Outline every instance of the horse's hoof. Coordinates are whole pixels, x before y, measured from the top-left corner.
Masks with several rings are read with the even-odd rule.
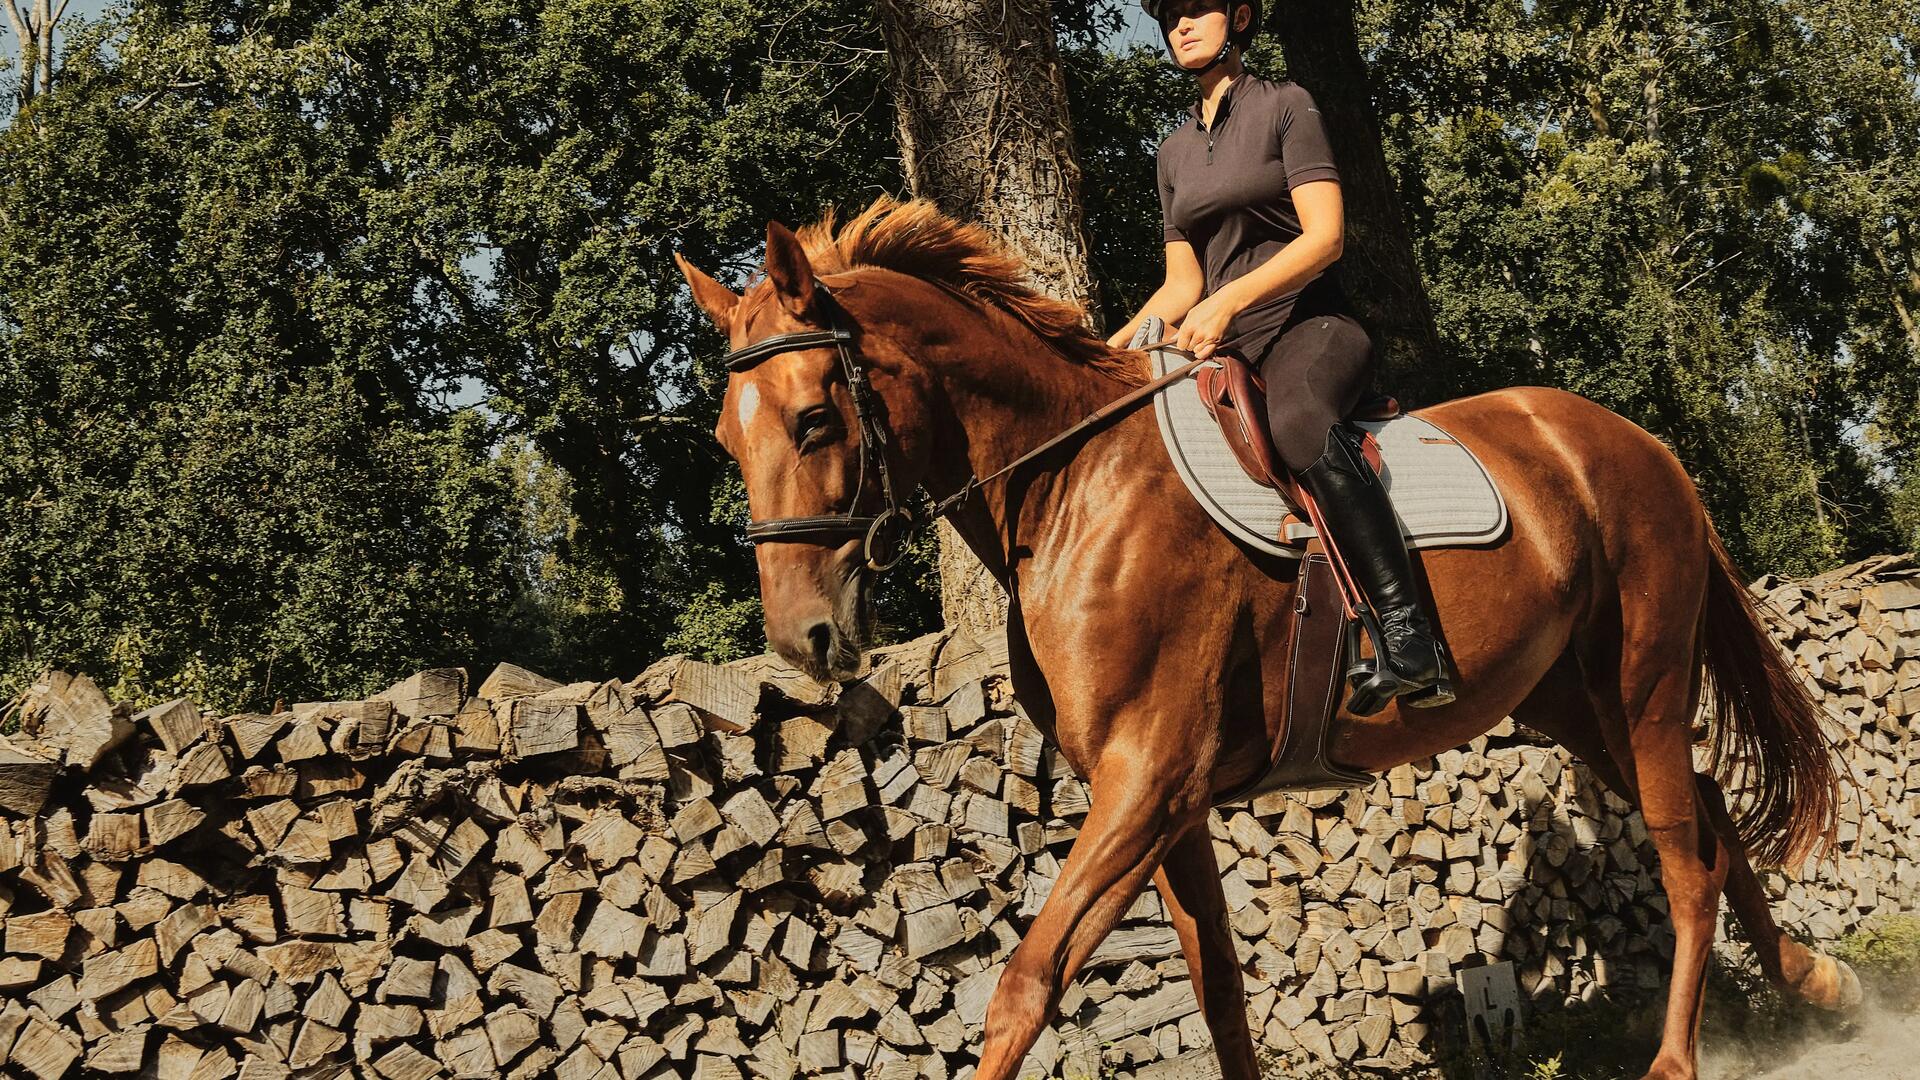
[[[1802,982],[1800,990],[1803,999],[1819,1008],[1831,1011],[1847,1011],[1856,1008],[1862,1001],[1864,996],[1858,977],[1848,964],[1835,958],[1822,954],[1813,969]]]
[[[1839,1010],[1852,1010],[1862,1003],[1864,996],[1860,981],[1851,966],[1841,960],[1829,958],[1835,966],[1838,986],[1837,1004],[1829,1007]]]

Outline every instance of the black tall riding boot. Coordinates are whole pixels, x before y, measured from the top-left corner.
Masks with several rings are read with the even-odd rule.
[[[1408,704],[1424,708],[1453,700],[1445,660],[1420,596],[1400,527],[1383,485],[1349,437],[1338,426],[1329,431],[1323,454],[1298,477],[1316,501],[1341,556],[1377,618],[1380,634],[1374,641],[1378,668],[1357,685],[1347,707],[1359,715],[1376,712],[1397,696],[1411,694]]]

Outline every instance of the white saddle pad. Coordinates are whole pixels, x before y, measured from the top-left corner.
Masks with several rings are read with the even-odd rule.
[[[1381,476],[1411,545],[1420,548],[1490,543],[1505,535],[1509,515],[1503,498],[1472,451],[1426,419],[1403,416],[1389,421],[1358,424],[1375,435],[1385,460]],[[1290,507],[1278,493],[1251,480],[1242,469],[1212,416],[1207,412],[1194,380],[1188,377],[1155,396],[1155,410],[1167,450],[1185,484],[1209,515],[1233,536],[1260,550],[1285,557],[1299,557],[1315,530],[1302,522],[1287,523]],[[1150,353],[1153,375],[1159,377],[1185,360],[1161,349]]]

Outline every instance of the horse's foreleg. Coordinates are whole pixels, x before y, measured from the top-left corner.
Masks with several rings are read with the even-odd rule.
[[[1164,762],[1149,754],[1133,754],[1109,747],[1092,782],[1091,807],[1060,876],[1000,978],[986,1013],[985,1040],[976,1080],[1009,1080],[1054,1013],[1062,993],[1098,944],[1119,921],[1166,854],[1175,836],[1205,811],[1167,782]]]
[[[1182,947],[1193,986],[1219,1058],[1223,1080],[1257,1080],[1259,1072],[1254,1044],[1248,1026],[1243,979],[1211,839],[1204,820],[1185,831],[1172,845],[1155,879]]]
[[[1706,968],[1715,931],[1720,896],[1726,884],[1731,856],[1697,801],[1691,755],[1691,672],[1677,666],[1656,682],[1630,735],[1642,814],[1660,859],[1660,870],[1675,938],[1672,971],[1661,1044],[1647,1075],[1650,1080],[1694,1080],[1697,1068],[1697,1042]]]

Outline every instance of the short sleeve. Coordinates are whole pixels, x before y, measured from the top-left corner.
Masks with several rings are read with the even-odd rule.
[[[1280,153],[1290,188],[1320,180],[1339,180],[1339,175],[1322,117],[1310,93],[1295,83],[1288,83],[1282,89],[1279,116]]]
[[[1167,175],[1164,143],[1156,158],[1157,188],[1160,202],[1164,242],[1183,241],[1187,239],[1184,231],[1175,225],[1172,220],[1173,191]]]

